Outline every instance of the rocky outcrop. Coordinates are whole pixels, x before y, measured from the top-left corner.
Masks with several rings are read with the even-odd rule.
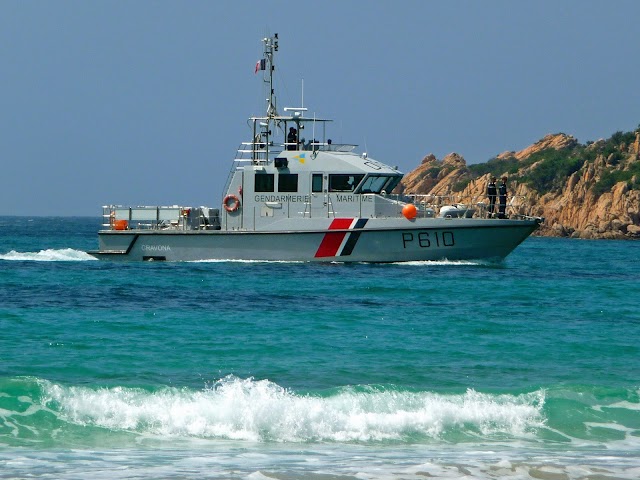
[[[411,172],[405,175],[399,187],[400,192],[406,191],[417,192],[428,192],[433,188],[441,181],[445,171],[444,166],[442,161],[438,161],[432,153],[425,156],[422,160],[420,166]]]
[[[580,145],[574,137],[564,134],[548,135],[529,147],[517,152],[505,152],[497,156],[495,160],[516,160],[523,165],[516,172],[509,175],[509,194],[514,197],[509,207],[511,212],[545,217],[545,222],[537,234],[548,236],[567,236],[579,238],[640,238],[640,177],[632,172],[640,171],[640,130],[634,140],[625,145],[621,144],[612,150],[610,141],[601,140],[588,146]],[[440,161],[432,153],[426,156],[419,167],[405,176],[398,190],[406,194],[429,194],[435,196],[447,197],[449,203],[469,203],[486,202],[486,185],[492,175],[502,176],[503,172],[477,173],[479,169],[470,170],[463,157],[452,152]],[[544,160],[534,160],[549,150],[562,151],[582,162],[579,153],[584,152],[585,157],[581,167],[566,177],[563,186],[549,191],[538,191],[531,186],[530,177]],[[601,180],[623,178],[620,182],[610,181],[611,186],[602,191]]]
[[[577,146],[579,141],[572,136],[561,133],[559,134],[549,134],[534,144],[514,154],[514,157],[519,160],[522,160],[530,157],[534,154],[547,149],[562,150]]]
[[[628,150],[630,154],[635,155],[636,159],[640,159],[640,131],[639,131],[637,132],[636,133],[636,137],[634,142],[630,145]]]
[[[540,198],[535,207],[547,220],[541,231],[542,235],[569,236],[581,238],[621,238],[637,236],[640,229],[640,190],[629,190],[627,182],[620,182],[614,185],[611,191],[596,196],[590,186],[589,178],[596,175],[604,162],[600,160],[601,165],[590,165],[581,172],[574,173],[568,180],[562,193],[557,195],[547,194]]]

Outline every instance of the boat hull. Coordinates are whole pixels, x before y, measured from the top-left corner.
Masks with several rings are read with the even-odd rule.
[[[353,221],[348,228],[333,228],[320,230],[250,231],[215,231],[205,230],[189,231],[129,230],[125,231],[105,230],[99,233],[100,250],[87,252],[97,258],[118,261],[142,261],[146,260],[175,261],[237,260],[324,262],[395,262],[440,260],[503,259],[539,226],[536,220],[496,220],[452,219],[437,221],[432,219],[427,222],[417,222],[387,227],[376,227],[375,222]]]

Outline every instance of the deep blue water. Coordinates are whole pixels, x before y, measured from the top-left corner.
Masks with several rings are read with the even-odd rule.
[[[500,265],[474,262],[423,262],[387,265],[250,262],[154,263],[123,264],[96,261],[83,252],[96,247],[99,219],[0,217],[0,477],[109,478],[484,478],[640,478],[640,293],[640,242],[529,238]]]

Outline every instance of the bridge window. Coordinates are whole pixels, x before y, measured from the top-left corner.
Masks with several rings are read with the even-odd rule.
[[[278,192],[298,192],[298,174],[288,174],[280,173],[278,176]]]
[[[274,192],[274,174],[255,173],[255,192]]]
[[[330,174],[329,177],[329,191],[334,192],[352,192],[364,177],[364,174]]]

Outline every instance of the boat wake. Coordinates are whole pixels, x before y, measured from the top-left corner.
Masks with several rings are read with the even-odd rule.
[[[48,249],[37,252],[21,252],[11,251],[4,254],[0,254],[0,260],[13,261],[41,261],[45,262],[62,261],[92,261],[97,259],[83,251],[68,248],[66,249]]]
[[[389,262],[388,265],[413,266],[419,267],[440,266],[474,266],[497,265],[493,262],[480,260],[445,260],[406,261],[396,262]],[[258,260],[236,259],[205,259],[184,262],[187,263],[235,263],[258,264],[313,264],[318,262],[286,260]],[[334,261],[325,263],[336,265],[345,265],[345,262]],[[370,262],[353,262],[365,265],[373,264]],[[317,264],[322,264],[322,261]]]
[[[493,263],[487,261],[473,260],[433,260],[417,261],[397,262],[391,263],[395,265],[424,267],[425,266],[473,266],[492,265]]]

